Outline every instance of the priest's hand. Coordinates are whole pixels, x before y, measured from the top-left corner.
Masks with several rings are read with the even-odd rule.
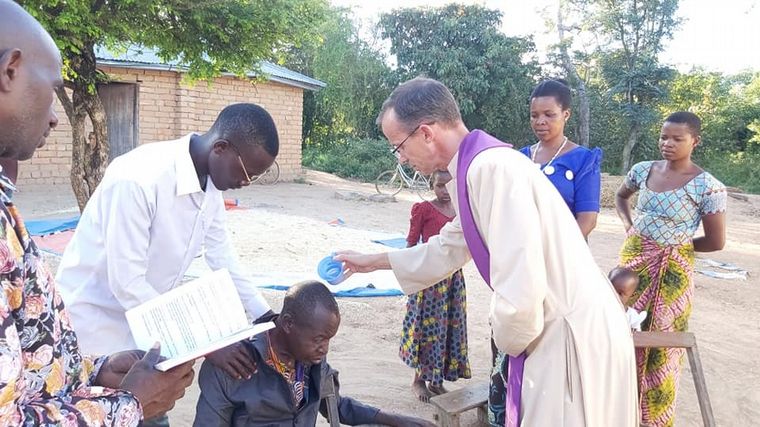
[[[364,254],[352,251],[340,251],[333,257],[337,261],[343,262],[344,266],[344,278],[348,278],[355,273],[367,273],[378,270],[386,270],[391,269],[389,258],[387,253],[368,254]]]
[[[206,358],[215,366],[221,369],[232,378],[239,379],[250,379],[252,375],[257,372],[257,366],[249,350],[241,341],[207,355]]]

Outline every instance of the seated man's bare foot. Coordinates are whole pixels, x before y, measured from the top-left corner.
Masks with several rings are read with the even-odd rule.
[[[448,392],[449,391],[445,389],[443,385],[435,385],[431,384],[428,386],[428,390],[434,395],[439,395],[444,394]]]
[[[415,380],[412,384],[412,391],[422,403],[423,402],[428,403],[430,398],[433,394],[431,392],[427,387],[425,381],[421,380]]]

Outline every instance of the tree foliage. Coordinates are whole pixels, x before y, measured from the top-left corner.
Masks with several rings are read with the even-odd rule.
[[[658,119],[657,103],[667,97],[667,88],[674,71],[661,65],[658,58],[665,42],[670,39],[679,22],[676,13],[679,0],[568,0],[573,4],[574,10],[581,11],[583,28],[597,35],[598,45],[594,53],[602,81],[599,86],[609,98],[607,105],[624,118],[626,131],[620,156],[620,170],[623,174],[630,168],[639,142]]]
[[[564,5],[564,39],[541,71],[532,58],[534,51],[530,39],[505,37],[499,30],[500,13],[477,7],[453,5],[431,9],[399,9],[381,17],[378,35],[390,44],[391,59],[386,59],[375,46],[376,39],[361,40],[348,12],[341,11],[341,20],[325,26],[322,43],[308,54],[309,67],[302,69],[329,84],[326,90],[316,94],[322,113],[303,112],[305,126],[310,120],[325,132],[310,131],[305,160],[313,166],[348,176],[367,179],[386,165],[346,160],[351,158],[366,159],[367,143],[382,155],[384,144],[356,139],[376,136],[375,116],[383,100],[396,83],[422,74],[441,80],[451,88],[460,104],[466,123],[521,145],[534,140],[528,124],[528,98],[533,85],[543,75],[555,75],[558,69],[566,72],[576,90],[574,113],[565,131],[577,138],[582,134],[578,118],[580,107],[577,78],[584,82],[590,109],[589,132],[590,145],[604,148],[604,170],[619,173],[634,161],[659,158],[656,141],[663,118],[678,109],[696,112],[703,119],[703,144],[696,152],[696,161],[725,182],[752,191],[760,191],[760,87],[760,72],[726,75],[697,70],[681,74],[660,63],[658,55],[677,24],[675,0],[559,0]],[[568,58],[575,72],[568,71]]]
[[[349,10],[340,8],[331,8],[318,30],[321,37],[301,47],[290,51],[287,60],[288,66],[327,83],[326,87],[316,92],[306,92],[305,98],[303,128],[304,144],[309,145],[330,145],[343,142],[347,137],[360,138],[378,138],[378,128],[375,124],[375,117],[382,103],[396,84],[396,79],[379,50],[369,42],[360,37],[359,30]]]
[[[381,36],[390,41],[391,47],[390,51],[396,58],[398,78],[403,81],[420,75],[424,75],[441,81],[451,89],[458,102],[465,122],[469,127],[485,129],[496,136],[520,145],[526,144],[533,139],[528,123],[528,96],[539,73],[537,63],[531,57],[535,54],[533,42],[529,39],[508,37],[500,31],[501,12],[477,6],[452,5],[436,8],[398,9],[381,16],[380,23]]]
[[[233,0],[199,2],[194,0],[20,0],[20,4],[36,17],[51,34],[61,50],[64,62],[64,74],[69,91],[59,90],[58,96],[72,125],[73,140],[71,181],[81,209],[100,181],[108,161],[108,146],[105,113],[96,90],[97,84],[108,79],[97,70],[95,47],[100,45],[116,49],[132,45],[141,45],[155,49],[160,57],[167,60],[177,60],[188,69],[189,77],[195,79],[211,78],[225,71],[241,75],[254,69],[260,59],[276,59],[291,46],[300,44],[315,36],[313,31],[326,6],[325,0],[273,0],[267,1]],[[90,145],[84,128],[87,118],[92,122],[95,142]]]
[[[565,0],[558,0],[556,22],[549,22],[550,26],[556,27],[558,38],[558,42],[549,54],[553,61],[566,73],[568,85],[576,91],[574,109],[577,113],[573,117],[572,125],[577,128],[575,139],[579,145],[587,147],[590,145],[590,104],[587,86],[588,74],[582,72],[586,64],[580,58],[588,59],[588,55],[583,55],[576,51],[571,53],[571,47],[576,41],[575,37],[577,24],[573,19],[578,16],[578,11],[571,8],[572,4]]]

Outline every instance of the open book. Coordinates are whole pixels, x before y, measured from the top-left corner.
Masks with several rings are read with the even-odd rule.
[[[156,365],[156,369],[164,371],[275,327],[272,322],[252,325],[248,321],[241,301],[230,275],[226,268],[205,275],[125,312],[127,320],[138,348],[147,350],[157,341],[161,343],[161,355],[167,359]]]

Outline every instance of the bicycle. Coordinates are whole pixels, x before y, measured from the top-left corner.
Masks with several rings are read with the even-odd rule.
[[[401,164],[397,164],[396,168],[382,172],[375,180],[375,186],[378,193],[388,195],[396,195],[401,191],[404,186],[414,191],[421,199],[429,201],[434,197],[434,193],[431,188],[429,179],[415,170],[413,175],[410,175]]]
[[[257,176],[251,180],[251,183],[254,183],[262,185],[272,185],[278,182],[280,175],[280,169],[279,165],[275,159],[273,164],[262,174]]]

